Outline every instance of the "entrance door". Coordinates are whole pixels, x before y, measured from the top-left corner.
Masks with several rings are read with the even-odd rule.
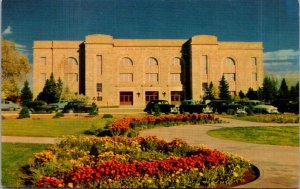
[[[120,105],[133,105],[133,92],[120,92]]]
[[[149,101],[154,100],[158,100],[159,99],[159,95],[158,91],[146,91],[145,94],[146,103],[147,105]]]

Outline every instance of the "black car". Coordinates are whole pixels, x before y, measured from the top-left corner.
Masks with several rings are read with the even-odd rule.
[[[166,100],[151,100],[147,105],[145,109],[144,108],[144,112],[146,112],[150,114],[152,114],[156,112],[161,112],[167,114],[171,113],[172,112],[177,113],[175,109],[175,105],[169,104],[170,103]]]
[[[35,100],[37,101],[29,102],[27,105],[28,108],[31,113],[49,113],[56,112],[58,111],[58,107],[53,105],[49,105],[45,102],[43,101]]]
[[[286,99],[278,99],[274,101],[273,100],[272,105],[278,108],[278,111],[282,113],[287,112],[298,114],[299,114],[299,102],[298,100]]]
[[[214,114],[216,112],[218,112],[220,114],[224,112],[228,114],[241,114],[246,113],[244,107],[241,105],[240,105],[228,100],[214,100],[209,103],[209,104],[213,109]]]
[[[210,107],[206,104],[201,104],[200,102],[192,100],[184,100],[179,107],[180,114],[181,113],[186,113],[184,112],[195,113],[211,113],[213,112],[211,107]]]
[[[71,101],[73,102],[68,102],[68,104],[64,107],[63,112],[68,113],[88,113],[92,111],[97,111],[98,113],[98,109],[96,105],[94,104],[87,104],[83,102],[77,101]]]

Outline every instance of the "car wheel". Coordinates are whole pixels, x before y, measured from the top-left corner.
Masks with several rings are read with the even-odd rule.
[[[74,109],[71,109],[67,112],[70,113],[74,113]]]

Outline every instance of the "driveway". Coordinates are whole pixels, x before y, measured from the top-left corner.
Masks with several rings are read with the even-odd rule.
[[[232,153],[237,154],[247,159],[259,168],[261,175],[256,181],[239,187],[240,188],[298,188],[299,180],[299,175],[298,171],[299,166],[298,162],[299,158],[299,147],[268,145],[256,144],[233,141],[220,139],[208,136],[207,131],[217,129],[224,127],[269,126],[280,126],[284,125],[291,126],[298,126],[298,124],[293,124],[259,123],[223,118],[222,119],[226,121],[230,123],[215,124],[193,125],[166,127],[158,128],[142,131],[140,136],[147,136],[154,135],[169,141],[175,138],[179,138],[184,140],[193,145],[198,145],[203,144],[210,148]]]

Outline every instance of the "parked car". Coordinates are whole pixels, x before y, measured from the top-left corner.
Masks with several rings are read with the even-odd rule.
[[[212,109],[209,105],[205,104],[201,104],[199,101],[191,100],[184,100],[179,107],[180,114],[181,113],[187,112],[192,113],[213,113]]]
[[[220,114],[224,112],[228,114],[246,114],[246,112],[244,106],[241,105],[228,100],[212,100],[209,104],[212,108],[214,113],[217,112]]]
[[[49,105],[45,102],[43,101],[35,100],[37,101],[29,102],[27,105],[28,108],[31,113],[49,113],[56,112],[58,111],[58,107],[54,105]]]
[[[73,102],[68,102],[68,104],[64,107],[63,112],[68,113],[89,113],[89,112],[94,110],[95,108],[98,113],[98,109],[96,105],[94,104],[87,104],[83,102],[77,101],[71,101]]]
[[[299,114],[299,102],[298,100],[284,99],[278,99],[274,101],[273,100],[272,105],[278,108],[278,111],[282,113],[287,112],[298,114]]]
[[[12,111],[21,109],[21,105],[20,107],[19,105],[12,102],[13,101],[5,100],[1,100],[1,110],[7,110]]]
[[[278,108],[271,105],[257,105],[253,107],[253,111],[254,113],[267,114],[278,114],[279,112],[278,113]]]
[[[63,110],[64,108],[68,103],[68,101],[60,101],[56,103],[50,103],[49,105],[57,106],[59,110]]]
[[[150,114],[152,114],[159,111],[160,112],[167,114],[172,113],[178,113],[178,109],[174,106],[176,105],[168,104],[170,103],[166,100],[151,100],[147,105],[145,109],[144,108],[144,112],[146,112]]]

